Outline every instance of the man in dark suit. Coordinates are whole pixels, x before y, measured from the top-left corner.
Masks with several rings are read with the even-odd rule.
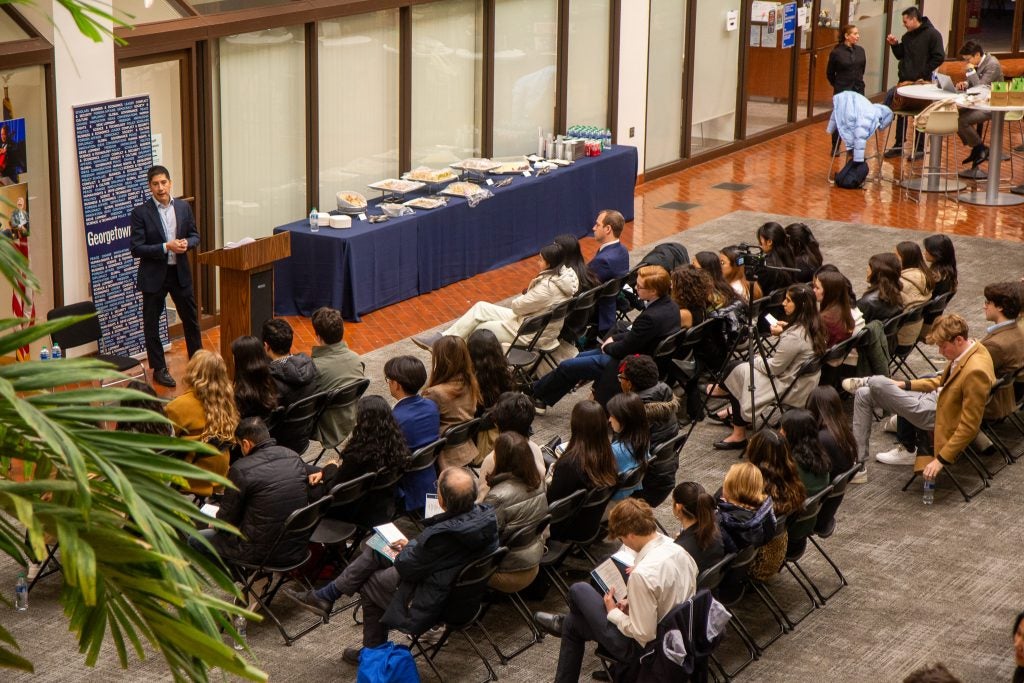
[[[440,416],[437,404],[430,399],[420,396],[419,392],[428,379],[424,364],[418,359],[408,355],[392,357],[384,364],[384,377],[391,396],[397,401],[393,408],[393,417],[400,427],[409,450],[413,452],[437,440],[440,434]],[[433,493],[436,488],[436,472],[432,466],[423,470],[405,474],[399,485],[399,496],[404,502],[405,509],[410,510],[423,508],[426,493]]]
[[[669,296],[671,281],[668,271],[660,266],[644,266],[637,273],[637,295],[648,304],[628,331],[617,333],[605,339],[600,348],[584,352],[575,357],[564,361],[555,369],[533,385],[534,401],[538,414],[544,414],[548,405],[554,405],[581,381],[600,379],[607,366],[620,361],[627,356],[635,354],[652,355],[659,342],[680,329],[679,307]]]
[[[601,283],[623,277],[629,272],[629,253],[619,240],[625,224],[624,218],[620,212],[613,210],[603,210],[598,215],[592,230],[595,239],[600,246],[597,253],[588,265],[589,269]],[[605,336],[615,323],[616,299],[609,297],[598,301],[597,309],[598,335]]]
[[[176,384],[167,368],[159,332],[159,320],[164,309],[166,297],[170,294],[183,325],[187,350],[189,358],[202,348],[202,343],[187,251],[198,246],[200,238],[190,206],[185,201],[171,197],[172,182],[168,170],[162,166],[153,166],[147,172],[147,179],[152,199],[133,209],[131,216],[132,231],[130,238],[131,253],[139,262],[137,285],[143,296],[143,314],[146,351],[155,382],[173,388]]]

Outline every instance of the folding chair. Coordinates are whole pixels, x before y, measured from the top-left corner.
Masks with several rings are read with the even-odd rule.
[[[370,385],[370,379],[362,379],[328,391],[328,395],[323,404],[321,412],[316,421],[318,423],[321,418],[328,413],[341,412],[356,403]],[[321,451],[311,464],[316,465],[327,451],[332,450],[336,452],[340,443],[331,444],[321,443]]]
[[[41,580],[51,575],[62,571],[62,566],[56,556],[59,549],[59,542],[45,543],[46,555],[39,564],[39,566],[35,575],[28,584],[28,591],[31,592],[32,588]],[[27,545],[27,534],[26,536],[26,547]]]
[[[953,466],[949,465],[944,466],[941,471],[953,484],[967,502],[990,485],[989,481],[986,476],[985,470],[974,460],[974,456],[967,449],[961,454],[978,474],[980,480],[977,486],[968,491],[961,483],[958,477],[951,471]],[[919,476],[919,472],[914,472],[911,477],[901,489],[906,492],[909,488]]]
[[[325,391],[308,396],[288,406],[280,407],[271,414],[267,421],[267,425],[272,437],[281,445],[285,446],[300,454],[305,451],[315,431],[324,407],[330,396],[330,391]]]
[[[728,553],[718,563],[701,571],[697,578],[696,586],[697,590],[709,590],[714,594],[717,589],[724,579],[727,570],[734,562],[739,555],[736,553]],[[730,681],[734,675],[758,658],[759,653],[749,636],[740,627],[739,622],[730,619],[728,623],[736,632],[748,652],[748,659],[730,675],[725,671],[724,667],[713,652],[710,656],[711,660],[726,680]]]
[[[917,346],[917,335],[923,322],[924,313],[927,302],[910,307],[898,316],[899,321],[895,331],[895,343],[890,345],[890,377],[898,370],[908,379],[914,379],[918,377],[909,366],[907,359]],[[914,341],[908,344],[899,344],[899,335],[906,330],[914,327],[918,325],[918,331],[914,333]]]
[[[345,558],[347,554],[337,552],[338,546],[342,546],[355,537],[358,531],[358,526],[351,522],[327,516],[330,512],[352,504],[362,499],[368,494],[377,475],[376,472],[369,472],[349,481],[340,483],[334,486],[325,498],[332,501],[311,536],[310,543],[321,545],[324,551],[310,575],[317,576],[326,563],[329,555],[334,554],[346,564]]]
[[[525,318],[520,325],[512,342],[506,351],[506,360],[513,375],[513,379],[518,387],[522,388],[532,384],[532,373],[541,360],[541,354],[535,350],[540,339],[547,326],[551,321],[551,312],[549,311]]]
[[[836,563],[824,550],[815,538],[824,539],[831,537],[835,529],[835,515],[843,500],[851,479],[860,471],[861,463],[857,462],[847,471],[836,476],[831,485],[831,490],[822,502],[815,524],[813,532],[807,538],[831,567],[839,579],[839,585],[825,596],[799,563],[799,558],[787,559],[803,576],[811,587],[822,605],[849,583]]]
[[[728,682],[762,655],[764,649],[756,641],[752,633],[735,609],[746,594],[746,588],[749,583],[748,574],[750,566],[755,559],[758,551],[757,546],[749,546],[723,559],[719,564],[705,571],[710,575],[702,580],[703,574],[698,577],[697,584],[698,588],[714,584],[713,591],[716,597],[733,615],[731,623],[747,649],[748,657],[732,671],[728,671],[720,662],[715,661]],[[711,569],[720,571],[721,575],[712,580]]]
[[[293,576],[293,572],[309,560],[311,553],[307,547],[301,561],[284,564],[279,564],[274,561],[274,556],[280,543],[286,539],[301,539],[306,545],[323,514],[331,504],[331,498],[324,498],[290,513],[264,558],[258,564],[224,559],[225,563],[231,568],[242,583],[242,594],[252,596],[257,602],[260,608],[272,619],[288,646],[323,623],[321,619],[293,635],[286,630],[280,619],[271,609],[271,603],[281,586]],[[267,582],[258,590],[253,587],[260,579]],[[302,575],[298,576],[308,590],[312,588]]]
[[[652,451],[648,460],[645,475],[645,487],[640,495],[652,508],[656,508],[671,494],[671,489],[663,492],[659,491],[652,495],[646,485],[646,475],[652,471],[659,471],[666,470],[674,464],[676,471],[678,467],[678,456],[685,445],[696,421],[691,422],[691,428],[685,431],[681,431],[671,438],[655,447]],[[663,533],[669,535],[662,525],[656,520],[657,524]]]
[[[482,612],[482,599],[485,592],[487,583],[508,551],[507,547],[502,546],[485,556],[466,565],[459,573],[453,584],[446,603],[445,614],[440,624],[445,629],[435,645],[425,647],[419,642],[420,634],[413,634],[411,645],[417,652],[417,656],[422,656],[442,683],[446,680],[437,667],[435,660],[438,654],[453,633],[461,634],[469,644],[477,656],[485,666],[489,676],[484,681],[496,681],[498,678],[492,666],[467,631],[475,624],[491,640],[479,619]]]
[[[601,287],[600,285],[577,295],[577,296],[570,300],[571,304],[560,333],[560,339],[580,348],[579,339],[585,335],[597,302],[597,297]]]
[[[436,466],[436,461],[446,444],[446,439],[442,437],[437,440],[418,449],[411,454],[403,471],[403,475],[422,471]],[[422,517],[418,507],[396,512],[394,520],[405,517],[419,529],[422,529]]]
[[[55,308],[47,312],[47,320],[51,321],[66,317],[87,315],[91,317],[72,324],[60,330],[55,331],[50,335],[52,342],[59,345],[65,352],[87,344],[96,343],[102,347],[102,331],[94,301],[88,300]],[[102,382],[100,386],[111,386],[134,379],[146,380],[146,369],[141,361],[126,355],[96,353],[92,357],[98,360],[109,363],[119,372],[124,373],[137,368],[134,374],[114,381]]]
[[[805,500],[800,512],[789,517],[788,534],[789,534],[787,552],[782,567],[788,571],[807,596],[810,602],[810,607],[796,617],[792,617],[783,611],[784,616],[793,628],[800,623],[818,607],[824,606],[824,602],[818,603],[809,586],[810,580],[805,583],[795,571],[792,565],[802,556],[806,549],[806,541],[813,534],[821,507],[824,501],[832,492],[832,486],[830,485]],[[768,586],[764,585],[764,589],[770,593]]]
[[[550,318],[549,324],[545,328],[558,324],[562,326],[574,304],[574,299],[569,299],[554,306],[548,311]],[[539,340],[536,349],[539,357],[536,365],[531,368],[531,373],[535,373],[537,368],[541,363],[546,362],[553,368],[559,364],[552,355],[559,347],[560,343],[557,338],[554,342],[546,347],[539,346]]]
[[[566,602],[568,602],[568,585],[557,572],[573,547],[571,542],[556,541],[549,538],[543,555],[540,561],[540,570],[555,587]],[[551,502],[548,509],[549,521],[550,526],[564,522],[577,514],[584,502],[587,492],[583,490],[579,490],[564,498]]]
[[[1014,454],[997,430],[997,426],[1001,424],[1008,424],[1016,426],[1010,418],[1011,413],[999,418],[987,419],[983,418],[980,427],[980,433],[986,436],[991,442],[1002,459],[1002,464],[994,469],[990,469],[982,459],[983,453],[970,444],[967,448],[971,457],[975,458],[985,471],[990,479],[1007,466],[1015,462]],[[1016,377],[1021,374],[1021,370],[998,378],[991,388],[986,403],[986,410],[996,402],[1004,392],[1012,392]],[[1023,436],[1024,431],[1020,431]]]
[[[924,304],[923,319],[934,319],[943,314],[949,302],[955,293],[951,291],[934,298],[930,301]],[[935,373],[939,372],[939,369],[932,361],[921,345],[924,340],[924,334],[925,328],[922,328],[922,333],[915,343],[914,348],[925,360]]]

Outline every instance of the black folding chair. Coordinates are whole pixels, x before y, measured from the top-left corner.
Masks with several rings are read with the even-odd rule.
[[[553,540],[549,539],[543,556],[540,561],[540,570],[555,587],[566,602],[568,602],[568,585],[558,572],[573,547],[573,543]],[[577,514],[584,502],[587,494],[586,490],[579,490],[566,497],[550,503],[548,508],[549,524],[553,526],[570,519]]]
[[[909,308],[897,317],[899,322],[896,326],[894,337],[890,338],[890,360],[889,373],[892,377],[898,370],[908,379],[914,379],[918,377],[906,361],[916,347],[917,342],[916,335],[913,342],[906,344],[899,344],[899,336],[905,329],[921,325],[927,303],[922,303]]]
[[[354,523],[328,516],[331,510],[337,510],[362,500],[369,492],[377,476],[376,472],[369,472],[351,480],[334,485],[325,498],[332,501],[310,538],[310,543],[321,545],[324,550],[310,575],[317,576],[332,556],[340,560],[342,565],[347,564],[347,553],[338,552],[339,546],[343,546],[355,537],[359,527]]]
[[[86,315],[91,317],[74,323],[60,330],[54,331],[50,336],[52,341],[63,349],[65,353],[72,349],[92,343],[96,343],[102,347],[102,331],[94,301],[88,300],[55,308],[46,313],[48,322],[60,318]],[[91,357],[112,364],[118,372],[125,373],[137,368],[133,374],[114,381],[102,382],[100,386],[111,386],[134,379],[146,380],[146,369],[141,361],[126,355],[96,353]]]
[[[317,427],[319,419],[330,396],[330,391],[324,391],[306,397],[288,406],[283,406],[274,411],[267,420],[267,425],[271,434],[279,444],[288,447],[301,455],[306,449]]]
[[[446,445],[446,439],[443,437],[418,449],[412,453],[403,471],[403,475],[418,472],[430,468],[435,468],[437,459]],[[417,507],[396,512],[395,520],[405,517],[409,520],[418,528],[422,528],[422,516],[420,512],[421,508]]]
[[[541,358],[541,354],[535,349],[552,318],[551,312],[547,311],[524,319],[520,325],[512,342],[506,351],[506,360],[513,375],[513,379],[518,387],[522,388],[532,384],[532,375]]]
[[[950,300],[954,296],[955,292],[948,292],[930,300],[924,305],[923,316],[924,320],[933,320],[937,317],[943,314]],[[935,373],[939,372],[939,369],[932,361],[921,345],[924,340],[922,334],[915,343],[914,348],[925,360]]]
[[[810,579],[805,583],[797,573],[792,565],[802,556],[806,549],[807,539],[813,534],[818,516],[824,500],[831,494],[832,488],[830,484],[814,495],[807,498],[804,502],[800,512],[790,516],[788,527],[788,544],[787,553],[782,566],[792,575],[794,579],[807,596],[810,602],[810,608],[793,618],[783,611],[785,617],[790,625],[794,628],[819,606],[824,606],[824,602],[818,603],[809,585]],[[764,589],[770,593],[770,589],[764,584]]]
[[[1024,442],[1018,443],[1016,449],[1009,443],[1005,434],[1000,434],[1000,427],[1008,425],[1016,429],[1019,437],[1024,437],[1024,430],[1014,419],[1013,411],[996,418],[983,418],[980,428],[980,433],[987,437],[1004,462],[993,470],[988,467],[981,458],[985,455],[972,445],[967,447],[972,456],[976,458],[991,478],[1006,466],[1015,462],[1024,452]],[[991,388],[986,403],[986,410],[1001,399],[1002,395],[1008,393],[1012,396],[1013,388],[1017,377],[1024,376],[1024,369],[1017,372],[1008,374],[998,378]]]
[[[29,582],[27,590],[31,592],[32,588],[41,580],[51,575],[62,571],[62,566],[56,556],[59,549],[59,543],[55,541],[44,545],[46,553],[45,557],[40,562],[35,575]],[[27,534],[26,536],[26,546],[27,544]]]
[[[828,594],[824,594],[800,564],[799,557],[787,559],[801,574],[812,588],[821,604],[823,605],[849,583],[836,563],[824,550],[816,539],[825,539],[831,537],[834,532],[836,524],[835,515],[846,494],[851,479],[860,471],[862,464],[857,461],[849,470],[836,476],[831,485],[831,490],[822,502],[815,524],[813,532],[807,539],[832,568],[839,580],[839,585]]]
[[[346,410],[356,403],[370,385],[370,379],[361,379],[329,391],[322,407],[321,412],[317,419],[317,424],[325,415]],[[313,462],[315,466],[327,451],[332,450],[336,452],[340,443],[329,444],[321,443],[322,449]]]
[[[961,458],[967,461],[979,476],[980,481],[975,487],[969,490],[962,484],[959,478],[952,470],[952,465],[947,465],[942,468],[941,474],[950,480],[963,497],[966,502],[970,502],[971,499],[979,493],[990,486],[990,483],[986,476],[985,470],[975,460],[973,454],[970,454],[969,450],[965,450],[961,455],[965,457]],[[919,478],[919,472],[914,472],[911,477],[901,489],[906,492],[912,484]]]
[[[562,326],[574,304],[574,299],[569,299],[554,306],[549,310],[550,320],[545,330],[549,327],[556,325]],[[538,366],[545,361],[553,368],[558,364],[552,354],[560,347],[557,337],[554,343],[546,348],[539,345],[539,340],[535,349],[539,355],[537,363],[530,371],[534,374]]]
[[[602,286],[599,285],[582,293],[570,300],[571,304],[565,319],[559,337],[563,340],[578,347],[580,338],[585,335],[597,302],[597,296]]]

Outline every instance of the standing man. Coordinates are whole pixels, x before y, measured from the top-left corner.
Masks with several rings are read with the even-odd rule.
[[[609,515],[608,536],[619,540],[636,554],[636,560],[626,582],[627,596],[616,596],[613,588],[602,597],[589,583],[579,582],[571,585],[568,599],[570,610],[567,615],[538,612],[534,614],[535,622],[546,632],[561,638],[560,651],[554,683],[574,683],[578,681],[587,641],[596,641],[617,659],[628,664],[638,659],[649,642],[655,639],[659,622],[676,606],[692,597],[696,589],[697,567],[691,556],[671,539],[658,532],[653,511],[647,503],[628,497],[616,505]]]
[[[984,53],[981,45],[974,41],[968,41],[961,47],[960,56],[967,66],[966,80],[957,83],[957,89],[962,90],[981,85],[990,85],[995,81],[1003,81],[1003,75],[1000,63],[994,56]],[[972,148],[971,154],[961,163],[966,164],[970,163],[974,169],[987,160],[989,155],[989,149],[983,143],[977,129],[978,124],[991,118],[991,112],[965,108],[960,111],[958,122],[958,136],[963,143]]]
[[[934,70],[941,65],[945,57],[945,52],[941,35],[927,17],[922,16],[918,7],[910,7],[902,11],[902,21],[906,31],[901,40],[890,34],[886,38],[893,55],[898,61],[898,78],[900,82],[923,80],[930,81]],[[889,158],[902,156],[906,123],[906,117],[897,117],[896,140],[892,148],[886,151],[884,157]],[[917,143],[912,156],[916,159],[923,157],[924,136],[917,136]],[[891,108],[896,91],[896,86],[888,91],[884,103]]]
[[[165,167],[157,165],[147,170],[147,179],[152,199],[133,209],[131,219],[130,249],[132,256],[139,259],[137,285],[143,296],[143,317],[146,351],[155,382],[172,388],[177,385],[167,368],[160,336],[159,319],[164,310],[166,297],[170,294],[183,325],[189,359],[203,347],[187,251],[198,246],[200,238],[191,208],[187,202],[171,197],[172,183],[169,172]]]
[[[623,277],[629,272],[629,253],[619,240],[625,225],[624,217],[620,212],[613,210],[603,210],[597,216],[592,231],[599,248],[597,253],[587,266],[602,284],[610,280]],[[616,298],[608,297],[597,301],[597,320],[598,336],[603,338],[611,329],[615,321],[616,305]]]

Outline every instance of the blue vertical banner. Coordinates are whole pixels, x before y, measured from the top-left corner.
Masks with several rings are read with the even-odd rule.
[[[783,7],[782,48],[792,48],[795,44],[795,37],[797,25],[797,3],[793,2],[788,2]]]
[[[134,207],[151,200],[145,175],[153,160],[149,96],[138,96],[73,107],[88,261],[93,301],[98,311],[103,335],[99,351],[106,354],[136,355],[145,351],[142,312],[142,297],[136,286],[138,262],[130,255],[131,212]],[[161,339],[167,344],[166,312],[161,321]]]

